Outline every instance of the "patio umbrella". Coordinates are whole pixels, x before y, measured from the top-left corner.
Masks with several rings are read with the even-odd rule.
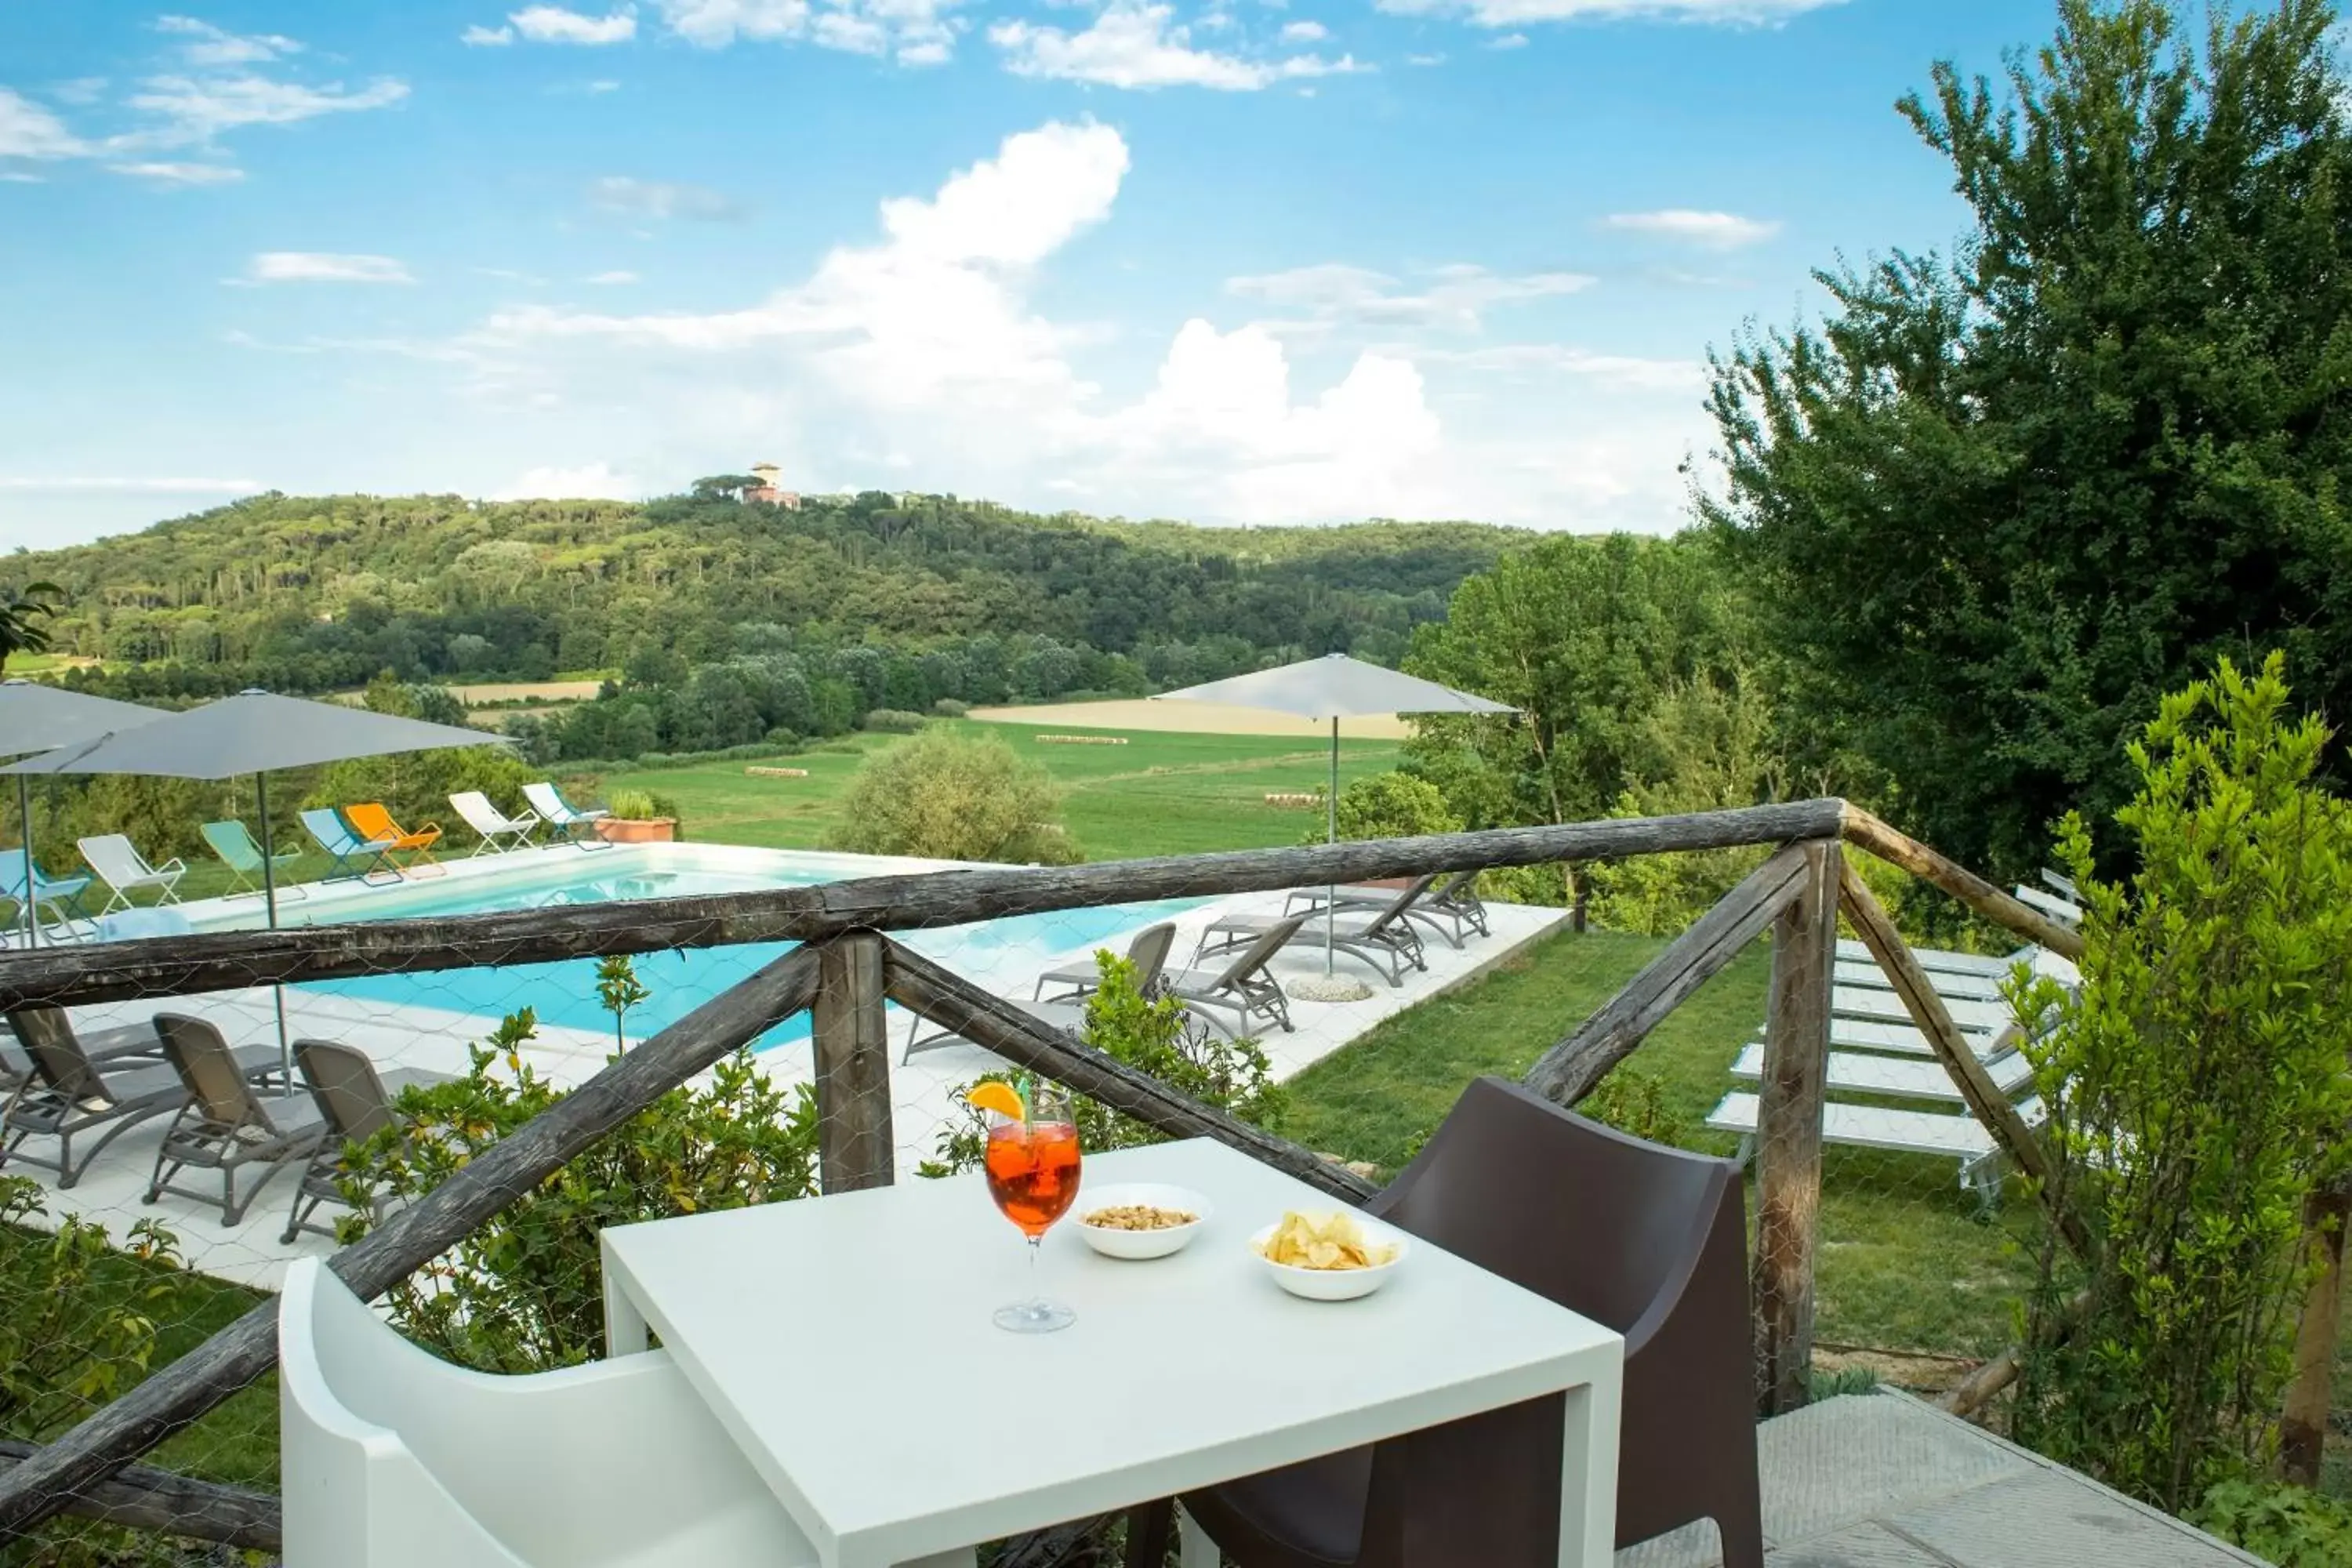
[[[274,771],[377,755],[511,742],[500,735],[381,713],[362,708],[294,699],[250,689],[229,698],[61,747],[1,770],[4,773],[137,774],[215,780],[252,773],[256,778],[268,924],[274,930],[278,915],[272,835],[267,790],[268,775]],[[274,985],[280,1045],[290,1085],[291,1067],[280,990]]]
[[[110,732],[127,731],[166,716],[163,710],[15,679],[0,681],[0,756],[45,752],[82,743]],[[23,910],[28,946],[37,946],[37,919],[30,898],[35,877],[29,777],[20,774],[16,781],[27,903]]]
[[[1329,721],[1331,744],[1329,783],[1327,803],[1328,841],[1336,843],[1336,805],[1339,790],[1339,722],[1348,718],[1426,713],[1506,714],[1517,711],[1507,705],[1336,653],[1159,695],[1154,700],[1198,701],[1281,712],[1309,720]],[[1327,982],[1332,973],[1335,910],[1327,900],[1326,934]]]

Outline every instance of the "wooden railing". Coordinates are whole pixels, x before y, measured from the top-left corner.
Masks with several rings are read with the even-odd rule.
[[[1201,1102],[1048,1026],[885,934],[1048,910],[1411,876],[1453,869],[1612,860],[1641,855],[1761,845],[1778,850],[1605,1004],[1541,1055],[1526,1081],[1563,1105],[1579,1101],[1665,1016],[1769,927],[1775,935],[1759,1126],[1753,1280],[1759,1409],[1770,1415],[1803,1403],[1810,1366],[1834,933],[1843,913],[1878,957],[1921,1031],[2006,1152],[2030,1173],[2044,1167],[2040,1143],[1990,1084],[1884,912],[1843,860],[1843,844],[1867,850],[1947,891],[1977,913],[2057,952],[2079,956],[2080,937],[1846,802],[1821,799],[1711,813],[1085,866],[955,871],[727,895],[401,921],[211,934],[0,954],[0,1009],[205,994],[264,984],[782,941],[803,944],[649,1038],[330,1262],[357,1294],[372,1299],[427,1263],[662,1095],[802,1010],[812,1010],[822,1185],[828,1194],[890,1183],[895,1164],[883,1007],[889,1000],[1168,1135],[1213,1137],[1349,1202],[1370,1196],[1373,1184],[1308,1150]],[[247,1494],[173,1479],[172,1498],[129,1520],[147,1473],[124,1467],[269,1370],[275,1360],[276,1304],[267,1301],[40,1449],[0,1455],[0,1540],[63,1510],[152,1524],[157,1508],[186,1515],[193,1533],[268,1549],[274,1528]]]

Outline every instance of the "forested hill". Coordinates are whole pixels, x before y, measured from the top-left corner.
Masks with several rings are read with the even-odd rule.
[[[986,502],[871,492],[853,498],[809,498],[798,512],[705,494],[636,503],[572,501],[474,502],[449,496],[295,498],[273,493],[89,545],[8,559],[10,580],[56,582],[68,598],[55,624],[56,650],[151,667],[112,678],[163,694],[199,695],[250,679],[290,691],[348,685],[388,668],[405,679],[535,679],[562,671],[614,668],[653,648],[694,664],[744,655],[869,644],[909,652],[952,644],[996,645],[1005,664],[1043,652],[1024,697],[1142,679],[1160,683],[1249,668],[1265,650],[1346,650],[1393,661],[1415,622],[1439,617],[1454,585],[1527,535],[1466,522],[1234,530],[1025,514]]]

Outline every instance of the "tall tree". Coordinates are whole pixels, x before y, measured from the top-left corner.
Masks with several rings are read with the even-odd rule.
[[[62,596],[62,590],[53,584],[36,581],[20,591],[0,584],[0,671],[4,671],[8,658],[17,653],[40,653],[48,647],[50,639],[46,621],[56,613],[56,601]]]
[[[1960,856],[2019,872],[2043,855],[2048,823],[2074,804],[2103,818],[2129,795],[2123,746],[2141,715],[2221,654],[2286,647],[2305,690],[2337,720],[2352,710],[2352,594],[2342,483],[2352,462],[2352,295],[2347,133],[2325,0],[2216,14],[2199,38],[2160,0],[2062,0],[2055,42],[2009,62],[2005,93],[1945,62],[1899,110],[1950,167],[1975,221],[1950,258],[1906,255],[1817,274],[1832,304],[1818,327],[1748,335],[1715,365],[1712,403],[1729,485],[1701,509],[1759,571],[1791,663],[1812,686],[1823,744],[1848,743],[1893,774],[1911,826]]]

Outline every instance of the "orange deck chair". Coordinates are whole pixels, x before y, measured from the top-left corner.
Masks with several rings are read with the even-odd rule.
[[[403,873],[432,865],[432,848],[443,832],[437,823],[426,822],[419,831],[408,832],[397,825],[381,802],[369,802],[343,807],[343,814],[352,829],[363,839],[373,842],[387,842],[383,853],[387,860],[398,864],[394,858],[405,853],[411,858]],[[439,874],[438,867],[431,867],[434,874]]]

